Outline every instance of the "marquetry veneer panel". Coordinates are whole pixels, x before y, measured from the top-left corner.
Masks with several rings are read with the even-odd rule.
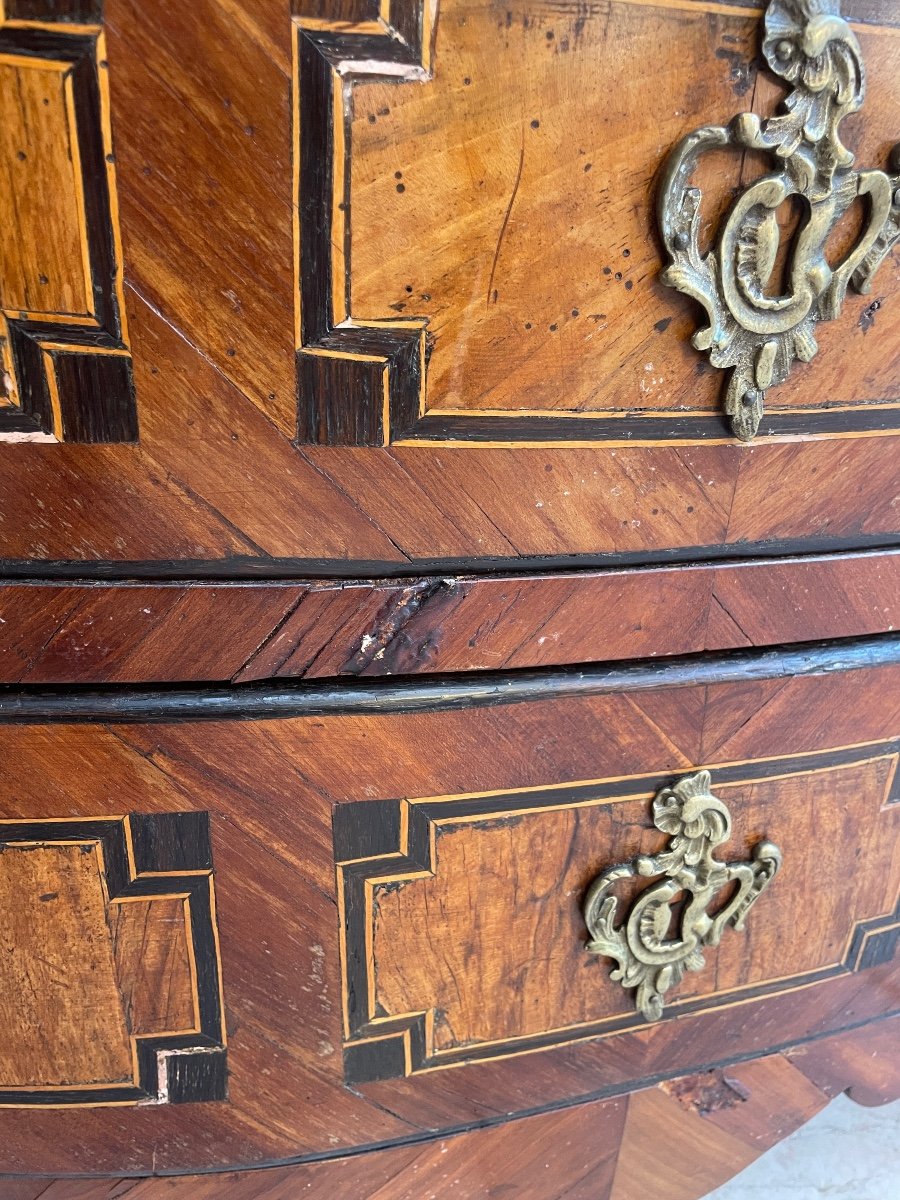
[[[110,1200],[127,1192],[130,1200],[221,1200],[225,1188],[229,1200],[329,1200],[345,1196],[360,1200],[414,1200],[445,1195],[449,1179],[460,1194],[482,1197],[514,1195],[522,1200],[639,1200],[658,1193],[664,1178],[666,1200],[698,1200],[797,1129],[846,1087],[853,1100],[866,1104],[885,1103],[900,1093],[900,1073],[893,1050],[900,1027],[896,1018],[787,1053],[664,1082],[628,1096],[597,1100],[556,1112],[476,1129],[455,1137],[441,1137],[355,1156],[245,1173],[196,1175],[177,1178],[79,1181],[71,1200]],[[9,1200],[39,1200],[45,1180],[12,1192]],[[47,1192],[47,1200],[70,1200],[62,1180]],[[665,1130],[666,1154],[659,1155],[660,1130]]]
[[[645,1022],[635,1011],[633,995],[609,978],[610,961],[587,956],[579,898],[598,871],[639,854],[658,854],[667,842],[647,818],[651,798],[667,779],[635,776],[552,788],[344,806],[335,813],[335,840],[344,930],[345,1064],[350,1082],[385,1078],[637,1029]],[[747,936],[726,936],[700,972],[689,974],[667,1000],[666,1018],[720,1008],[804,987],[891,960],[900,928],[900,864],[895,847],[900,821],[896,776],[898,745],[893,743],[712,767],[713,787],[736,818],[726,857],[740,857],[763,836],[783,850],[784,867],[749,918]],[[867,798],[861,826],[852,812],[851,798]]]
[[[0,822],[0,904],[5,915],[0,938],[0,1106],[27,1106],[185,1102],[225,1097],[225,1057],[208,823],[206,813],[174,813],[165,815],[66,820]]]
[[[777,83],[759,64],[760,13],[754,7],[619,0],[587,12],[550,9],[514,0],[501,11],[482,0],[423,0],[385,10],[366,0],[338,6],[295,0],[299,287],[298,342],[299,434],[301,442],[360,445],[430,441],[490,444],[717,441],[726,431],[718,411],[721,377],[699,360],[690,343],[695,321],[692,305],[662,288],[653,212],[656,182],[666,151],[695,126],[720,124],[732,111],[768,112],[781,96]],[[888,261],[873,297],[854,297],[836,328],[822,331],[820,356],[769,401],[763,434],[853,435],[897,428],[897,338],[879,314],[897,268]],[[885,167],[884,138],[894,138],[900,31],[886,7],[846,4],[868,64],[867,117],[854,126],[853,150]],[[748,168],[746,155],[721,153],[708,173],[704,218],[726,209]]]
[[[900,627],[900,551],[729,564],[669,566],[651,570],[488,576],[451,575],[385,580],[250,582],[0,583],[0,683],[120,683],[208,681],[408,675],[574,664],[876,634]]]
[[[732,59],[760,29],[752,6],[682,1],[608,5],[609,48],[596,45],[607,10],[586,13],[581,39],[562,52],[563,13],[512,6],[511,30],[489,27],[486,5],[463,27],[461,0],[442,5],[431,62],[425,5],[384,8],[400,40],[362,0],[258,0],[252,7],[202,0],[189,4],[107,0],[104,8],[112,113],[128,299],[129,338],[140,405],[140,451],[128,442],[85,455],[79,446],[20,445],[3,472],[0,558],[34,578],[43,562],[88,575],[371,576],[493,567],[621,565],[700,557],[886,546],[895,542],[896,262],[885,264],[876,295],[833,325],[815,366],[798,372],[797,408],[817,404],[816,423],[858,420],[867,426],[792,440],[781,433],[738,447],[722,425],[687,339],[696,323],[689,304],[645,270],[655,247],[649,191],[634,197],[635,162],[650,180],[674,136],[751,103],[733,92],[746,61]],[[524,257],[523,220],[541,166],[558,205],[534,256],[535,293],[573,239],[587,238],[575,272],[597,268],[618,307],[590,308],[559,292],[563,323],[555,333],[524,314],[507,353],[466,355],[482,334],[464,341],[436,310],[470,295],[477,325],[496,326]],[[882,163],[894,137],[900,32],[890,0],[863,0],[845,9],[859,23],[871,76],[868,106],[847,132],[861,163]],[[593,311],[616,319],[570,360],[552,360],[563,407],[570,399],[565,373],[621,389],[627,447],[609,444],[609,417],[563,415],[548,403],[546,355],[536,354],[530,378],[524,336],[550,339],[587,329]],[[710,439],[702,445],[647,443],[647,421],[673,422],[688,361]],[[97,6],[53,5],[67,20],[40,31],[14,23],[39,20],[39,0],[7,5],[6,35],[76,39]],[[536,49],[523,17],[552,26],[560,53],[542,49],[536,63],[566,85],[523,112],[516,102]],[[553,135],[570,98],[569,135],[585,105],[611,120],[583,121],[592,171],[554,155]],[[621,34],[630,30],[627,55],[649,45],[654,83],[623,118],[646,60],[619,96]],[[586,231],[568,230],[570,210],[605,171],[630,199],[599,200]],[[528,382],[510,416],[480,406],[480,384],[502,373]],[[382,424],[406,353],[413,427]],[[487,281],[522,150],[527,145],[522,181],[503,239],[488,306]],[[434,337],[425,417],[441,426],[421,426],[421,319]],[[57,381],[71,368],[114,371],[121,358],[59,354]],[[448,208],[443,163],[427,151],[444,137],[461,185]],[[440,265],[454,253],[479,286],[448,291]],[[47,382],[42,345],[27,338],[27,378]],[[441,394],[441,362],[462,363],[457,397]],[[470,144],[494,174],[463,170]],[[651,416],[635,416],[635,364]],[[496,127],[499,88],[509,80],[504,126]],[[297,52],[296,120],[291,117],[292,46]],[[489,65],[468,76],[461,58],[475,53]],[[433,189],[434,209],[424,224],[412,220]],[[446,404],[459,401],[460,427],[445,425]],[[588,61],[589,94],[569,86]],[[478,147],[472,135],[472,114],[489,122]],[[379,71],[398,65],[412,77],[391,82]],[[691,92],[687,107],[675,101],[672,79]],[[663,26],[673,34],[653,45],[645,30]],[[292,227],[292,196],[300,195],[299,239]],[[21,391],[20,365],[10,357],[7,373]],[[452,454],[434,443],[446,435],[459,444]],[[114,390],[91,385],[91,395],[107,399]],[[758,107],[772,111],[760,82]],[[650,340],[646,359],[630,353]]]
[[[87,442],[129,442],[137,438],[136,410],[124,310],[113,153],[111,146],[103,35],[96,21],[93,6],[61,6],[45,1],[13,5],[0,29],[0,336],[5,380],[0,398],[0,438]]]

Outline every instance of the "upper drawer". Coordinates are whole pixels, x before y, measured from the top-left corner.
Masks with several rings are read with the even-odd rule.
[[[692,0],[620,0],[583,9],[518,0],[501,7],[482,0],[293,0],[260,0],[237,22],[218,0],[176,5],[105,0],[105,42],[97,3],[60,7],[49,0],[11,0],[0,35],[0,97],[7,178],[2,277],[5,439],[0,559],[116,562],[341,564],[355,574],[413,561],[480,563],[533,556],[630,555],[784,541],[799,549],[895,538],[900,376],[897,237],[900,182],[890,148],[900,137],[900,23],[891,0],[845,0],[849,24],[822,21],[795,0],[770,0],[767,28],[757,7]]]
[[[889,1015],[897,1009],[900,638],[776,654],[490,681],[321,684],[186,694],[182,691],[29,694],[0,704],[0,888],[5,922],[0,940],[0,1172],[160,1172],[338,1156],[352,1148],[415,1140],[600,1096],[621,1095],[660,1080],[764,1054]]]

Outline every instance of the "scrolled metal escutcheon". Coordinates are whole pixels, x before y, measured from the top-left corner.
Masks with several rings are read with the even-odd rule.
[[[727,806],[710,792],[711,776],[705,769],[659,791],[652,804],[655,828],[670,835],[668,847],[655,856],[642,855],[604,871],[591,883],[584,901],[584,916],[591,938],[586,947],[590,953],[615,959],[619,965],[609,975],[627,989],[636,988],[635,1006],[649,1022],[660,1020],[666,994],[690,970],[701,970],[705,964],[703,947],[718,945],[726,925],[741,930],[748,912],[778,871],[783,857],[777,846],[765,840],[754,845],[751,860],[723,864],[713,857],[713,850],[731,837],[732,820]],[[619,902],[611,889],[623,880],[648,878],[662,876],[636,897],[620,925],[616,925]],[[734,891],[713,915],[707,910],[726,888]],[[669,935],[674,916],[676,927],[674,936]]]
[[[762,50],[769,67],[793,87],[777,114],[763,121],[754,113],[740,113],[728,125],[700,128],[683,139],[667,160],[659,192],[658,219],[670,262],[661,275],[662,282],[698,300],[709,316],[709,324],[694,335],[693,346],[708,353],[712,366],[732,371],[723,402],[734,432],[743,441],[757,435],[768,389],[785,381],[796,361],[810,362],[817,352],[815,324],[839,316],[849,285],[862,294],[869,292],[874,274],[900,238],[900,144],[894,149],[890,164],[893,177],[880,170],[853,170],[854,156],[840,141],[841,120],[862,108],[867,83],[859,43],[848,23],[841,17],[839,0],[769,0]],[[703,256],[700,247],[700,190],[689,183],[702,154],[726,146],[769,153],[775,169],[748,186],[736,199],[720,228],[715,248]],[[781,239],[776,210],[791,197],[798,197],[803,213],[788,267],[785,294],[778,294],[772,281]],[[856,198],[863,198],[868,211],[856,244],[838,264],[830,264],[825,254],[828,237]]]

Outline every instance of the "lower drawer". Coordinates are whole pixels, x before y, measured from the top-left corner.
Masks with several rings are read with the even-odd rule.
[[[327,1157],[628,1092],[665,1078],[737,1062],[882,1019],[900,1009],[896,964],[900,878],[900,641],[891,637],[778,652],[464,682],[233,690],[226,693],[25,693],[4,698],[0,731],[2,948],[0,955],[0,1172],[127,1173],[198,1170]]]

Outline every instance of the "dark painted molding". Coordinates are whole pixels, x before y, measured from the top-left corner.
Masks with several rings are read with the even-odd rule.
[[[19,580],[38,583],[65,581],[85,583],[141,580],[186,582],[208,580],[227,582],[301,581],[319,579],[357,580],[419,578],[463,573],[484,576],[510,573],[563,572],[629,568],[652,568],[684,564],[695,566],[718,563],[739,565],[744,561],[805,559],[837,553],[873,553],[900,550],[900,533],[841,537],[799,538],[686,547],[639,552],[606,552],[567,555],[506,557],[499,556],[426,558],[405,560],[229,557],[218,560],[184,559],[180,560],[80,561],[0,558],[0,582]]]
[[[608,666],[457,674],[402,678],[370,682],[354,678],[332,683],[255,684],[224,687],[111,685],[104,688],[21,686],[0,689],[0,724],[95,722],[173,722],[231,719],[239,720],[346,714],[431,712],[651,689],[831,674],[846,671],[900,665],[900,632],[850,639],[720,653],[706,653],[655,660],[629,661]]]

